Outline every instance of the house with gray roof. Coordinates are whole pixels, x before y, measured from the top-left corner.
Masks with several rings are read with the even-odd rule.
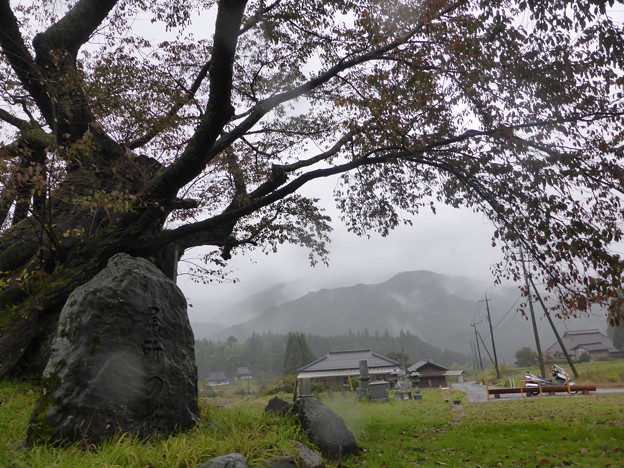
[[[206,380],[207,380],[209,386],[216,386],[229,385],[229,380],[224,371],[211,371],[208,376]]]
[[[315,361],[301,368],[297,379],[321,379],[327,383],[335,385],[344,385],[348,384],[351,389],[357,386],[357,380],[360,373],[359,366],[359,362],[363,360],[367,360],[369,375],[372,380],[385,380],[389,379],[393,372],[397,372],[401,366],[398,362],[374,352],[369,349],[355,350],[331,352],[322,358]]]
[[[419,388],[448,387],[447,377],[452,377],[457,378],[459,382],[463,382],[463,377],[464,371],[461,370],[457,371],[452,370],[428,360],[421,360],[408,368],[407,370],[409,379],[416,376],[420,379]]]
[[[236,373],[236,379],[239,380],[251,380],[253,376],[252,373],[248,367],[238,367]]]
[[[597,329],[589,329],[587,330],[565,331],[561,338],[565,347],[572,356],[578,359],[583,353],[587,353],[591,360],[613,357],[621,357],[621,352],[613,346],[612,340]],[[563,357],[564,355],[561,347],[558,341],[544,351],[545,354],[555,357]]]

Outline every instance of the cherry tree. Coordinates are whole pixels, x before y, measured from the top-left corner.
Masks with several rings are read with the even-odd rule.
[[[506,258],[494,271],[499,278],[519,276],[516,250],[522,247],[545,286],[562,300],[563,314],[586,309],[591,301],[609,298],[620,286],[623,262],[612,247],[622,238],[622,30],[603,1],[599,1],[333,0],[91,0],[23,2],[0,0],[0,183],[0,375],[36,375],[44,365],[61,308],[71,291],[94,276],[119,251],[149,259],[170,275],[187,248],[206,246],[205,275],[217,274],[231,257],[253,247],[270,251],[287,242],[309,247],[312,262],[326,261],[331,224],[314,197],[301,195],[300,189],[313,180],[337,176],[335,198],[343,220],[356,235],[375,230],[383,234],[420,213],[442,204],[480,211],[493,222],[493,242],[502,246]]]

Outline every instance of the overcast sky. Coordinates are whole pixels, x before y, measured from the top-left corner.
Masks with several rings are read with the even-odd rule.
[[[437,216],[426,210],[414,219],[414,225],[399,228],[385,238],[372,234],[370,239],[360,238],[347,232],[337,216],[331,196],[331,188],[336,181],[315,181],[317,185],[306,188],[317,196],[319,188],[323,193],[324,203],[333,219],[334,230],[330,246],[329,267],[320,264],[313,268],[309,266],[308,251],[299,247],[283,246],[277,254],[265,255],[258,251],[248,256],[234,256],[229,263],[232,274],[240,282],[202,285],[194,282],[182,274],[177,281],[190,302],[189,313],[191,320],[204,320],[220,312],[224,305],[240,301],[277,283],[298,280],[309,284],[309,290],[358,284],[383,282],[398,272],[424,269],[439,273],[466,276],[493,284],[490,266],[502,259],[500,249],[491,247],[493,227],[483,216],[469,211],[437,206]],[[196,17],[192,29],[198,37],[209,37],[213,30],[212,10]],[[611,18],[622,23],[622,9],[610,9]],[[141,27],[151,31],[157,26],[144,19]],[[186,258],[199,257],[202,252],[190,251]],[[160,30],[157,37],[166,37],[168,33]],[[180,272],[184,273],[185,265],[183,260],[180,265]]]
[[[353,285],[359,283],[376,283],[384,281],[399,272],[425,269],[438,273],[466,276],[494,283],[489,267],[502,258],[501,250],[491,247],[492,226],[482,215],[466,210],[460,210],[438,205],[436,216],[427,209],[414,219],[413,226],[400,227],[385,238],[372,233],[370,239],[359,237],[349,232],[335,214],[331,197],[331,180],[312,187],[315,191],[322,190],[325,205],[334,219],[332,241],[330,245],[329,267],[320,264],[315,267],[310,267],[307,249],[286,245],[274,254],[265,255],[258,250],[249,256],[234,256],[229,264],[233,277],[238,279],[239,283],[197,284],[184,275],[179,276],[178,283],[192,306],[189,310],[192,321],[205,320],[219,312],[225,304],[237,302],[278,283],[296,280],[303,281],[309,286],[309,290]],[[199,257],[200,250],[187,252],[187,259]],[[184,260],[180,265],[180,273],[186,269]]]
[[[427,209],[414,219],[414,225],[399,228],[385,238],[375,235],[368,239],[359,237],[347,232],[343,224],[336,218],[330,247],[329,267],[322,265],[310,268],[307,249],[284,245],[276,254],[265,255],[257,250],[249,256],[234,256],[229,264],[233,274],[241,282],[201,285],[193,282],[183,275],[178,278],[178,283],[188,299],[190,306],[188,310],[191,322],[209,322],[212,316],[223,312],[224,307],[242,300],[275,284],[294,280],[307,286],[306,291],[345,286],[361,283],[373,284],[382,282],[403,271],[428,270],[438,273],[470,277],[491,286],[482,292],[490,295],[495,287],[490,267],[503,258],[500,249],[491,247],[493,227],[484,217],[469,210],[460,210],[438,205],[436,216]],[[492,321],[497,334],[512,327],[516,333],[527,333],[528,345],[534,348],[529,321],[513,310],[517,303],[497,303],[492,307]],[[591,317],[555,322],[559,331],[593,328],[607,330],[603,312],[596,312]],[[484,306],[477,301],[472,314],[467,315],[466,320],[479,322],[484,340],[490,341]],[[498,342],[497,347],[505,363],[512,364],[515,350],[505,349],[505,343]],[[319,186],[325,191],[324,199],[327,206],[332,206],[330,183],[321,182]],[[547,330],[541,337],[544,346],[549,346],[556,338]],[[182,272],[186,266],[184,261],[179,264]],[[538,306],[537,315],[540,321],[542,314]],[[199,256],[191,251],[187,257]],[[238,323],[233,316],[230,323]]]

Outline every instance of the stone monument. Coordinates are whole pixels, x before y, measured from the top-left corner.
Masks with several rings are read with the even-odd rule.
[[[188,320],[186,299],[177,286],[149,261],[119,253],[109,260],[107,267],[86,284],[76,289],[69,297],[61,313],[56,336],[53,343],[51,356],[43,375],[44,391],[32,414],[27,436],[29,442],[82,442],[95,444],[121,433],[131,433],[142,437],[163,434],[168,435],[194,426],[199,419],[197,384],[197,368],[195,363],[193,334]]]

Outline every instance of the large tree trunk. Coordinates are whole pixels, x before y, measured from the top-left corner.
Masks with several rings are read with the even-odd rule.
[[[49,348],[55,332],[60,312],[69,294],[77,287],[94,276],[100,270],[100,260],[95,257],[81,262],[73,262],[59,265],[58,269],[44,278],[28,280],[28,284],[23,286],[13,285],[0,292],[0,354],[2,358],[0,362],[0,377],[18,377],[35,378],[39,377],[49,358]]]
[[[31,216],[14,225],[0,237],[0,377],[38,377],[48,360],[50,346],[60,312],[69,294],[100,271],[112,255],[123,252],[149,258],[162,269],[162,245],[151,249],[149,240],[160,232],[165,216],[163,210],[139,210],[115,211],[115,206],[110,209],[82,207],[76,200],[99,190],[109,193],[116,191],[127,194],[137,193],[158,167],[151,161],[134,157],[131,164],[135,169],[129,172],[128,167],[116,172],[119,176],[110,172],[103,178],[101,169],[94,171],[79,169],[70,172],[64,182],[49,200],[48,216]]]
[[[15,377],[38,378],[46,364],[49,357],[49,348],[56,329],[58,318],[68,296],[74,289],[88,281],[103,268],[110,257],[119,252],[132,252],[129,236],[136,234],[134,229],[115,228],[108,226],[109,234],[90,240],[83,245],[76,245],[65,259],[55,261],[55,268],[49,273],[42,270],[16,268],[13,273],[3,279],[10,284],[0,290],[0,377]],[[165,265],[161,260],[164,256],[156,254],[147,257],[163,270]],[[21,250],[22,246],[14,243],[5,253],[10,254]],[[27,262],[39,263],[36,252]]]
[[[88,96],[83,69],[77,66],[79,51],[118,4],[118,0],[83,0],[76,2],[62,18],[34,36],[31,47],[27,46],[18,21],[8,1],[0,1],[0,51],[40,114],[40,123],[33,117],[26,121],[3,111],[2,119],[19,129],[17,144],[2,146],[15,166],[8,176],[11,187],[4,187],[0,196],[0,227],[13,209],[13,226],[0,235],[0,376],[38,376],[48,358],[50,341],[61,310],[69,294],[100,271],[112,255],[123,252],[149,259],[167,274],[178,257],[167,253],[197,245],[222,246],[226,257],[235,241],[230,239],[234,224],[241,218],[293,192],[297,187],[272,197],[266,196],[278,187],[271,181],[248,195],[241,192],[221,214],[173,232],[162,229],[169,214],[176,209],[198,207],[193,201],[176,199],[180,189],[194,180],[233,140],[224,137],[224,129],[232,117],[232,86],[234,57],[247,0],[218,2],[213,48],[206,67],[202,68],[187,99],[189,103],[205,77],[210,78],[210,89],[204,112],[184,150],[165,167],[147,157],[134,155],[129,149],[141,147],[158,133],[159,124],[137,140],[120,144],[113,139],[96,119],[95,96]],[[36,166],[44,176],[30,177]],[[180,109],[179,104],[173,104],[172,116]],[[246,206],[240,207],[239,200],[247,200]],[[267,110],[253,118],[260,120]],[[44,159],[53,153],[53,162]]]

